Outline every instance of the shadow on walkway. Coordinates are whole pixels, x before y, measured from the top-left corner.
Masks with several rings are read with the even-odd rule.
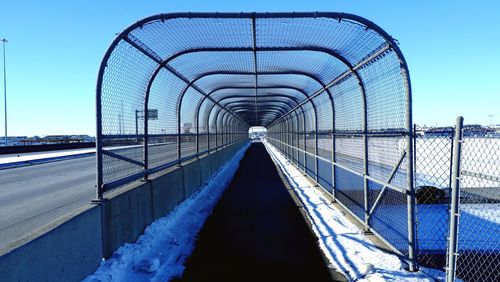
[[[270,157],[262,144],[254,143],[247,151],[233,180],[201,231],[192,256],[187,260],[184,276],[176,281],[332,281],[329,271],[316,244],[315,240],[293,200],[282,182]]]

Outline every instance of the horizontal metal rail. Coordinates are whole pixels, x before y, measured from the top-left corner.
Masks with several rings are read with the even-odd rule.
[[[349,172],[357,175],[363,177],[363,178],[384,186],[403,194],[404,195],[408,195],[408,190],[388,182],[363,173],[357,171],[344,165],[330,160],[306,151],[304,150],[290,145],[273,138],[267,137],[269,139],[304,153],[323,161],[329,163],[333,165]]]
[[[379,233],[376,230],[370,229],[370,233],[371,231],[380,240],[385,244],[395,253],[399,255],[404,257],[405,255],[397,248],[390,242],[386,239]],[[340,201],[335,201],[335,203],[340,205],[344,210],[348,212],[350,216],[360,223],[358,224],[364,225],[364,220],[360,218],[343,203]],[[320,185],[322,184],[317,183],[316,180],[309,176],[305,170],[299,167],[297,167],[299,171],[302,171],[306,177],[318,185],[319,188],[330,196],[332,196],[331,192]],[[276,140],[276,139],[271,138],[267,137],[267,139]]]
[[[169,168],[179,165],[179,164],[201,156],[211,152],[220,150],[227,147],[244,140],[245,139],[239,139],[227,144],[222,145],[211,149],[205,150],[199,153],[178,159],[169,162],[159,166],[145,170],[139,172],[123,178],[118,179],[108,183],[103,184],[103,192],[107,192],[113,189],[143,178],[148,175],[150,175]]]
[[[500,182],[500,176],[489,175],[487,174],[469,171],[467,170],[461,170],[461,175],[472,177],[489,181]]]

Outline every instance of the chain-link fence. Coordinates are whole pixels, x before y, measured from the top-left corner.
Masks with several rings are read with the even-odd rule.
[[[491,128],[468,126],[463,128],[463,137],[461,155],[459,181],[459,213],[457,236],[456,277],[465,281],[500,281],[500,133]]]
[[[415,127],[415,171],[417,207],[417,236],[418,260],[420,265],[429,268],[427,271],[433,272],[435,268],[451,277],[456,277],[465,281],[500,281],[500,133],[489,127],[473,126],[465,126],[462,131],[462,139],[459,143],[455,142],[455,127],[431,128]],[[450,240],[453,236],[451,217],[455,214],[452,209],[452,191],[453,183],[456,178],[453,174],[453,159],[457,153],[459,172],[459,197],[457,197],[457,214],[456,250],[450,250]],[[455,256],[456,265],[451,268],[456,273],[450,273],[450,255]],[[457,152],[455,145],[460,143],[461,147]]]
[[[410,271],[416,270],[415,235],[415,205],[411,91],[408,67],[396,41],[377,25],[361,17],[340,13],[189,13],[157,15],[140,21],[120,33],[107,52],[102,62],[97,84],[97,138],[98,190],[100,194],[146,176],[151,173],[248,136],[248,127],[260,125],[268,128],[268,139],[310,176],[333,194],[335,199],[360,220],[368,232],[374,232],[387,242],[395,251],[407,257]]]
[[[407,67],[403,57],[393,40],[380,29],[361,25],[349,25],[338,27],[337,22],[334,28],[343,30],[349,26],[350,32],[340,37],[329,37],[329,46],[337,46],[337,57],[344,67],[337,66],[341,74],[334,77],[327,83],[318,82],[317,90],[312,92],[309,97],[295,106],[270,124],[268,128],[268,141],[282,152],[286,157],[320,185],[332,194],[336,201],[347,208],[365,227],[365,231],[374,233],[387,242],[394,251],[408,258],[410,271],[416,270],[415,235],[415,199],[413,189],[413,146],[411,114],[411,93]],[[350,44],[357,41],[359,35],[363,37],[363,44],[357,46]],[[310,61],[302,61],[301,65],[307,66]]]
[[[436,277],[446,277],[451,281],[456,277],[464,281],[500,281],[500,133],[493,128],[470,125],[462,129],[462,140],[457,140],[455,127],[427,128],[415,126],[413,143],[416,210],[417,261],[420,266],[427,272]],[[368,201],[368,227],[376,232],[389,244],[403,253],[405,241],[401,234],[408,235],[400,226],[407,226],[405,192],[397,189],[404,186],[404,170],[400,167],[406,160],[406,139],[387,135],[368,138],[368,156],[384,154],[389,148],[399,148],[400,156],[384,156],[384,162],[368,163],[369,174],[363,177],[364,163],[364,134],[344,133],[303,132],[299,120],[292,117],[276,128],[271,130],[269,142],[283,152],[288,158],[332,195],[361,221],[365,222],[365,206]],[[457,213],[453,213],[453,186],[458,179]],[[389,190],[379,181],[385,177],[388,183],[399,186]],[[366,180],[370,183],[367,196],[363,187]],[[453,229],[453,216],[457,219],[457,228]],[[456,241],[456,249],[450,249],[452,243]],[[396,164],[389,171],[389,163]],[[459,169],[455,177],[453,167]],[[308,143],[313,149],[308,150]]]
[[[417,208],[416,206],[418,262],[421,266],[439,270],[444,273],[446,262],[446,252],[448,244],[448,239],[450,195],[452,178],[451,168],[452,170],[454,127],[430,128],[423,128],[415,126],[415,140],[414,144],[415,148],[415,179]]]

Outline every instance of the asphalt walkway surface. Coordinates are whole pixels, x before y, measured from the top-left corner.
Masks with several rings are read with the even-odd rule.
[[[263,145],[255,142],[247,151],[233,180],[199,234],[194,252],[185,264],[186,269],[182,278],[176,281],[333,281],[332,277],[316,244],[315,240],[292,198],[280,178],[275,166]]]

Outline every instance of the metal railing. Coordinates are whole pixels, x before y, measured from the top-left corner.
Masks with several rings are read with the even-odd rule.
[[[372,170],[384,168],[384,178],[379,174],[370,175],[363,172],[363,158],[353,155],[336,154],[336,160],[334,161],[331,153],[317,155],[301,148],[297,147],[269,136],[266,140],[278,149],[294,164],[331,194],[335,201],[341,205],[365,226],[365,232],[375,234],[395,252],[409,259],[409,252],[408,227],[415,223],[409,222],[407,214],[409,210],[407,198],[409,191],[404,185],[405,181],[407,153],[404,149],[392,164],[370,163]],[[321,139],[318,152],[326,149],[320,145],[331,143],[331,135]],[[369,192],[365,194],[364,183],[368,183]],[[341,139],[347,137],[343,135]]]

